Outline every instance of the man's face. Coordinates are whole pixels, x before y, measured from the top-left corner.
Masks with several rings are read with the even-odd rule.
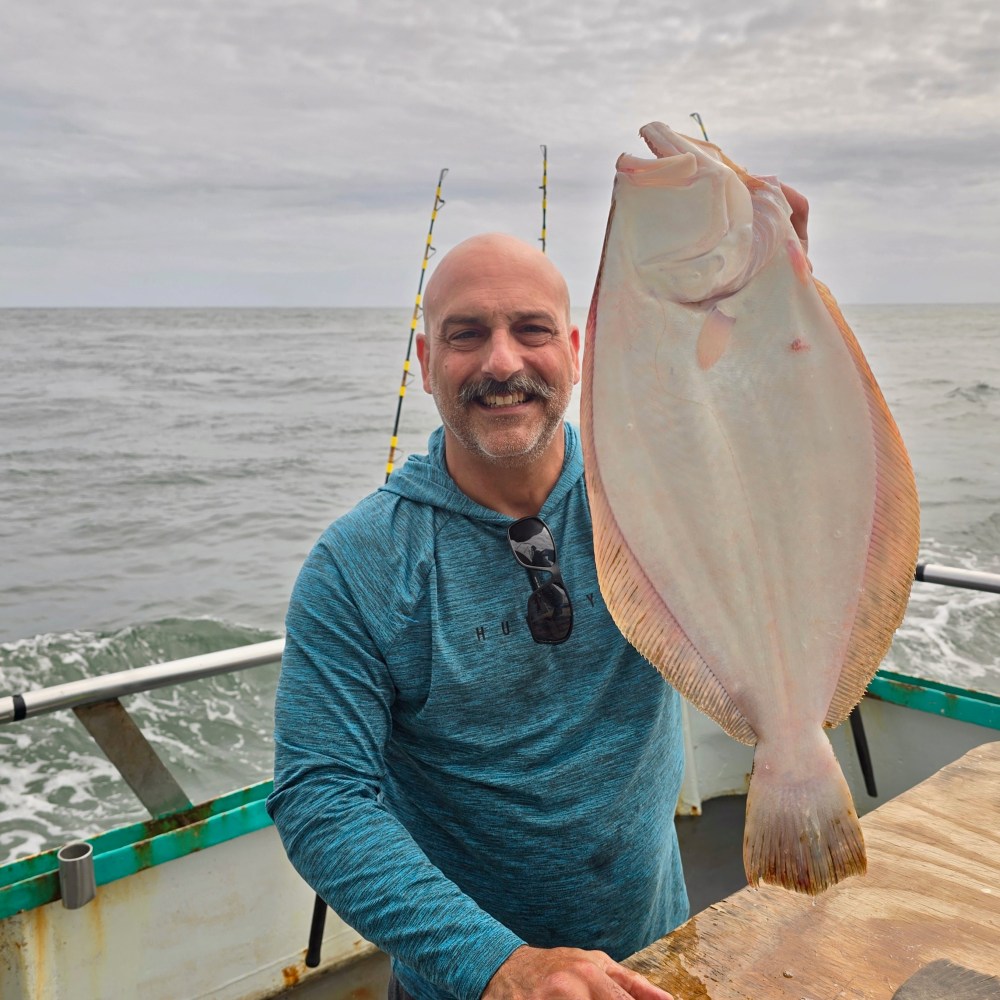
[[[543,453],[559,429],[575,383],[579,380],[579,330],[569,325],[565,285],[554,266],[537,250],[511,239],[481,238],[457,247],[437,269],[425,299],[426,333],[417,346],[425,390],[432,393],[452,442],[476,456],[504,466],[524,466]]]

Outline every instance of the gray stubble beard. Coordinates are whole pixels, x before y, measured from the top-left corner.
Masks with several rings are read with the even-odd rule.
[[[466,449],[501,469],[514,469],[528,467],[544,453],[561,427],[571,396],[571,389],[563,395],[556,388],[525,376],[516,375],[502,383],[488,380],[463,386],[453,402],[443,405],[435,378],[431,376],[431,389],[442,421]],[[524,450],[511,453],[499,454],[488,451],[477,438],[465,417],[470,406],[476,405],[475,400],[502,387],[518,392],[525,392],[540,398],[544,404],[545,418],[540,432],[531,446]]]

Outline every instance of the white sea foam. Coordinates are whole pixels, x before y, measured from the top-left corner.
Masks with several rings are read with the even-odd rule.
[[[112,826],[148,818],[146,811],[69,710],[0,727],[0,756],[6,765],[0,773],[0,862],[23,857],[79,837],[92,836]],[[269,776],[271,764],[270,714],[277,667],[262,667],[242,675],[228,675],[130,696],[123,703],[194,802]],[[210,620],[171,619],[107,633],[81,632],[41,636],[0,645],[0,673],[3,693],[18,693],[88,676],[264,640],[274,635]]]

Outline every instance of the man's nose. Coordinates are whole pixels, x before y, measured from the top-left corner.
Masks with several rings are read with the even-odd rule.
[[[523,369],[518,342],[506,329],[498,329],[491,332],[488,349],[483,365],[483,372],[497,381],[504,381]]]

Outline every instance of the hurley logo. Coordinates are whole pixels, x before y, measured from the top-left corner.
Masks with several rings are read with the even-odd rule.
[[[512,631],[512,626],[510,620],[503,620],[497,625],[492,626],[482,625],[475,629],[475,635],[478,642],[484,642],[491,638],[498,638],[511,635]],[[584,595],[590,607],[595,607],[595,596],[592,592]],[[514,624],[526,630],[526,626],[523,621],[519,621]]]

